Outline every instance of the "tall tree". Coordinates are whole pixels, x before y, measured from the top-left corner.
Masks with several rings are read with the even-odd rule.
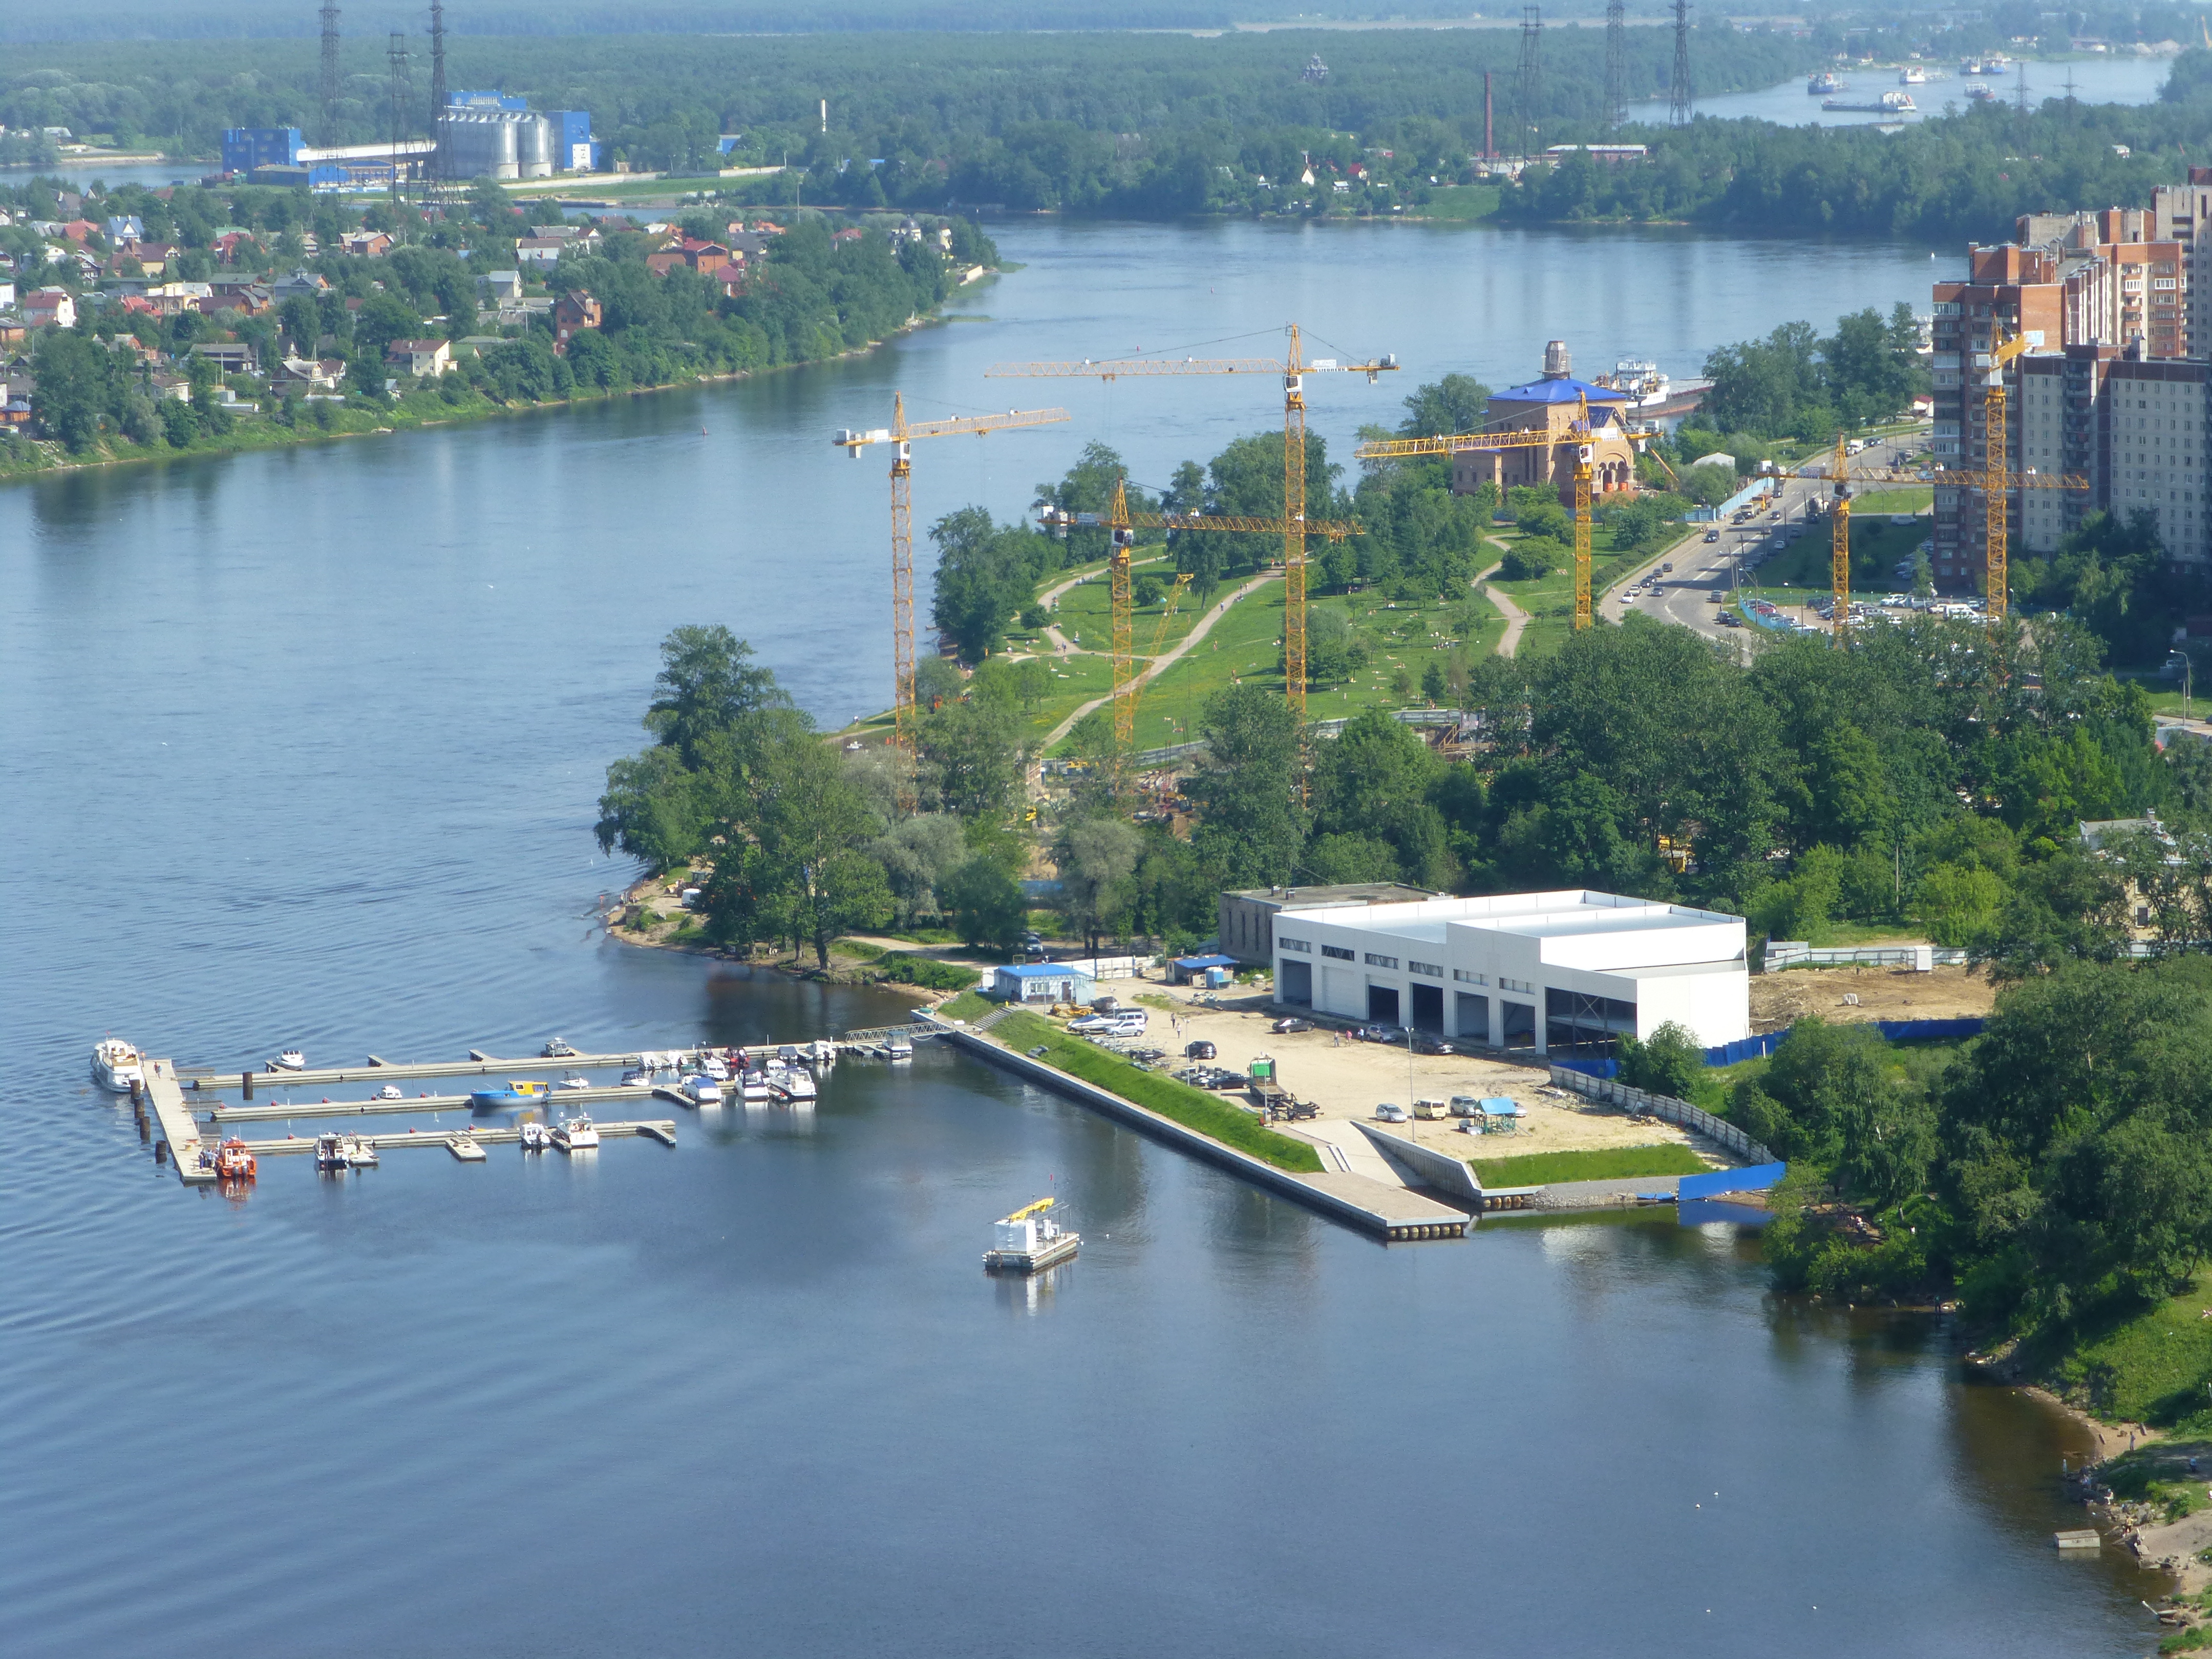
[[[1202,821],[1193,839],[1203,855],[1222,873],[1222,886],[1243,889],[1293,882],[1305,828],[1296,799],[1299,769],[1299,734],[1285,700],[1258,685],[1245,684],[1218,693],[1204,706],[1200,731],[1208,748],[1205,766],[1189,782],[1190,793],[1201,804]]]

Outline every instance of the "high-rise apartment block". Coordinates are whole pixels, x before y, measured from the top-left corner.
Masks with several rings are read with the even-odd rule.
[[[2048,552],[2091,511],[2151,511],[2170,556],[2193,561],[2212,558],[2212,517],[2207,497],[2208,348],[2212,348],[2212,169],[2192,169],[2190,185],[2160,188],[2152,208],[2022,216],[2013,243],[1969,248],[1969,279],[1934,285],[1934,454],[1940,468],[1972,474],[1985,471],[1990,452],[1985,427],[1987,361],[1996,325],[2030,347],[2006,368],[2005,470],[2015,477],[2066,474],[2087,480],[2084,491],[2020,485],[2008,490],[2014,552]],[[1985,505],[1979,489],[1948,486],[1937,474],[1932,561],[1939,586],[1968,589],[1984,576]]]

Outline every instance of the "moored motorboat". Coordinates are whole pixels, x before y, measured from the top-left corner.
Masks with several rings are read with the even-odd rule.
[[[382,1101],[391,1101],[402,1099],[402,1092],[396,1085],[386,1084],[378,1090],[374,1098]]]
[[[771,1097],[772,1092],[768,1073],[759,1067],[749,1067],[743,1072],[738,1083],[738,1089],[742,1098],[748,1101],[766,1100]]]
[[[520,1144],[522,1152],[528,1152],[546,1151],[551,1144],[550,1135],[545,1125],[534,1120],[524,1121],[519,1127]]]
[[[730,1074],[729,1065],[720,1054],[708,1049],[702,1055],[699,1067],[700,1073],[717,1083],[728,1080]]]
[[[583,1090],[592,1086],[588,1079],[580,1074],[571,1073],[562,1078],[559,1086],[565,1090]]]
[[[1843,90],[1845,84],[1832,72],[1816,72],[1808,77],[1807,91],[1810,95],[1823,95]]]
[[[343,1136],[343,1148],[349,1167],[356,1169],[378,1167],[379,1160],[376,1146],[367,1138],[357,1133]]]
[[[1050,1197],[1026,1206],[995,1224],[995,1248],[983,1254],[986,1270],[1029,1273],[1041,1271],[1075,1256],[1080,1246],[1080,1234],[1061,1228],[1044,1214],[1056,1201]]]
[[[561,1150],[568,1153],[597,1150],[600,1144],[599,1131],[587,1115],[580,1114],[577,1117],[565,1121],[551,1131],[552,1141]]]
[[[682,1093],[695,1105],[720,1104],[724,1097],[720,1085],[713,1077],[702,1072],[687,1079],[682,1087]]]
[[[893,1061],[910,1061],[914,1057],[914,1050],[912,1043],[903,1036],[894,1036],[883,1046],[885,1058]]]
[[[134,1085],[144,1084],[143,1057],[132,1043],[110,1036],[95,1045],[91,1059],[91,1073],[95,1083],[103,1089],[118,1093],[127,1093]]]
[[[340,1172],[350,1166],[342,1136],[333,1132],[317,1136],[314,1152],[315,1166],[319,1172]]]
[[[224,1180],[252,1180],[256,1178],[258,1165],[256,1158],[246,1147],[243,1140],[235,1136],[223,1141],[215,1155],[215,1168],[218,1178]]]
[[[275,1059],[268,1062],[270,1069],[283,1071],[301,1071],[306,1069],[306,1060],[303,1051],[294,1048],[281,1052]]]
[[[812,1106],[817,1097],[817,1089],[812,1073],[803,1066],[784,1067],[771,1075],[771,1085],[776,1096],[787,1103],[798,1106]]]

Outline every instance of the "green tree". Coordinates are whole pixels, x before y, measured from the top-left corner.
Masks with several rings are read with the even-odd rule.
[[[1688,1029],[1671,1020],[1660,1024],[1647,1040],[1624,1034],[1618,1041],[1619,1075],[1625,1083],[1649,1092],[1687,1101],[1705,1069],[1704,1047]]]
[[[1022,773],[1018,718],[1011,708],[971,697],[942,705],[922,719],[917,731],[919,753],[926,779],[945,809],[970,821],[1002,816],[1008,809]]]
[[[1127,902],[1126,885],[1134,872],[1143,847],[1136,829],[1121,818],[1094,817],[1079,819],[1065,826],[1053,849],[1060,882],[1059,905],[1071,928],[1081,934],[1087,951],[1095,952],[1110,916]]]
[[[1482,431],[1487,424],[1491,389],[1469,375],[1451,372],[1435,383],[1421,385],[1403,402],[1408,414],[1399,428],[1400,434],[1409,438],[1453,435]]]
[[[1193,843],[1219,876],[1221,886],[1237,889],[1290,884],[1306,833],[1295,799],[1299,769],[1299,735],[1285,700],[1257,684],[1232,686],[1207,700],[1202,713],[1199,733],[1208,746],[1204,765],[1186,786],[1200,809],[1200,820]]]
[[[971,946],[1010,951],[1020,938],[1026,921],[1026,908],[1020,888],[1000,864],[988,858],[977,855],[963,864],[953,873],[943,896],[963,940]]]

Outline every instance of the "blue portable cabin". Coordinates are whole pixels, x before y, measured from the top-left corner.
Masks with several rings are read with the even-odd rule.
[[[1047,963],[1000,965],[994,969],[990,992],[996,999],[1016,1004],[1088,1003],[1096,993],[1093,976],[1067,963]]]

